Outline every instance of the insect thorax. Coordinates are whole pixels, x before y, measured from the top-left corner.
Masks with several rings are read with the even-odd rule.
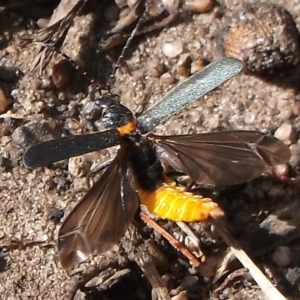
[[[157,159],[156,151],[151,142],[146,137],[141,135],[139,132],[129,134],[126,138],[127,142],[127,155],[130,160],[132,168],[135,174],[139,188],[149,191],[155,190],[159,186],[161,185],[164,180],[163,168],[158,158]]]
[[[120,105],[119,99],[114,98],[113,95],[107,95],[109,96],[104,96],[100,99],[96,100],[97,107],[98,106],[101,110],[101,118],[104,125],[107,129],[117,129],[124,126],[133,121],[133,115],[131,111],[126,107],[121,104]]]

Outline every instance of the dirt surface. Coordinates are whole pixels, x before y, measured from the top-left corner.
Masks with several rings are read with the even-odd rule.
[[[42,86],[48,82],[49,66],[42,75],[29,71],[37,54],[35,47],[20,48],[21,39],[37,32],[36,21],[51,16],[53,8],[45,3],[1,12],[1,39],[3,45],[0,55],[0,67],[10,71],[1,76],[0,86],[13,103],[0,116],[1,135],[0,142],[1,171],[0,182],[1,197],[0,208],[0,299],[68,299],[76,283],[76,276],[70,276],[59,265],[55,244],[58,226],[48,219],[49,208],[55,207],[68,213],[88,188],[85,172],[79,167],[71,174],[68,170],[68,162],[57,163],[50,167],[27,171],[22,162],[23,150],[32,143],[31,135],[32,131],[45,139],[51,139],[70,134],[80,134],[102,129],[100,122],[91,123],[82,112],[88,100],[88,81],[75,71],[70,84],[64,91]],[[215,196],[226,213],[235,235],[255,257],[258,264],[288,299],[299,299],[299,231],[299,198],[297,188],[272,176],[265,176],[245,185],[215,192]],[[290,143],[293,150],[293,167],[297,166],[300,149],[298,145],[299,111],[299,79],[297,73],[292,73],[293,80],[286,76],[279,80],[275,74],[270,81],[244,74],[237,76],[213,92],[199,100],[155,130],[156,133],[173,134],[222,130],[249,129],[272,133],[283,124],[291,124],[294,129],[283,138]],[[212,61],[222,56],[218,42],[221,29],[225,21],[224,15],[230,16],[237,8],[241,1],[220,1],[220,6],[205,14],[186,14],[170,27],[136,39],[126,55],[126,64],[117,71],[113,92],[119,94],[122,102],[134,111],[147,100],[150,107],[185,77],[178,74],[178,57],[170,59],[162,53],[162,47],[167,42],[181,40],[183,45],[182,54],[189,54],[194,62],[198,59]],[[235,277],[223,288],[215,292],[225,278],[213,283],[218,263],[222,260],[226,248],[220,239],[214,236],[210,226],[194,224],[193,228],[201,240],[208,260],[198,269],[190,266],[187,260],[150,228],[144,229],[144,234],[156,241],[164,263],[158,263],[158,268],[166,284],[171,296],[179,295],[177,299],[264,299],[260,289],[247,273]],[[101,1],[92,1],[75,20],[67,35],[62,50],[76,61],[83,68],[105,85],[111,72],[110,61],[97,51],[102,35],[107,29],[100,18],[104,11]],[[88,283],[94,287],[77,293],[74,299],[151,299],[151,287],[136,264],[128,259],[127,246],[118,246],[119,254],[109,253],[113,265]],[[267,243],[259,230],[261,224],[266,224],[282,210],[287,210],[288,217],[280,223],[281,232],[278,238]],[[272,257],[277,246],[288,246],[291,260],[288,264],[282,267],[273,262]],[[300,4],[299,0],[281,1],[271,2],[282,5],[294,16],[296,24],[300,25]],[[115,150],[105,150],[86,158],[87,164],[103,162],[113,154]],[[185,236],[175,224],[165,221],[157,221],[183,241]],[[165,76],[157,76],[155,69],[163,66]],[[91,264],[101,264],[102,258],[97,257]],[[295,177],[298,173],[294,169],[289,173]],[[104,282],[114,274],[116,279]],[[99,291],[104,287],[108,288],[102,295]],[[61,59],[58,54],[53,60]],[[238,264],[233,270],[240,269]]]

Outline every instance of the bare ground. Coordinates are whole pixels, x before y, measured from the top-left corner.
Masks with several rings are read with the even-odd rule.
[[[85,178],[69,174],[67,163],[60,163],[50,168],[41,168],[31,171],[26,170],[20,159],[29,137],[18,127],[29,122],[40,124],[44,120],[56,129],[51,131],[45,124],[46,133],[52,137],[57,137],[67,133],[80,134],[96,128],[80,113],[87,97],[88,82],[76,75],[70,87],[62,92],[40,88],[45,77],[29,72],[36,53],[34,47],[21,49],[19,55],[4,49],[0,51],[0,66],[19,69],[25,75],[13,80],[1,79],[1,88],[13,97],[13,104],[7,111],[15,120],[11,127],[11,133],[2,136],[0,142],[2,160],[0,182],[1,195],[0,210],[0,299],[68,299],[75,282],[59,265],[55,244],[55,239],[58,227],[47,218],[49,207],[56,207],[68,212],[88,188]],[[258,264],[289,299],[299,299],[299,242],[297,242],[299,217],[299,198],[296,188],[270,176],[265,176],[237,189],[219,191],[216,195],[221,206],[225,211],[236,235],[256,258]],[[293,81],[286,79],[271,83],[258,77],[242,74],[193,104],[163,125],[157,128],[156,132],[170,134],[175,133],[204,132],[219,129],[253,129],[265,132],[273,132],[284,123],[293,124],[294,132],[291,140],[294,145],[298,145],[299,110],[299,95],[297,73]],[[134,111],[147,98],[150,106],[157,101],[174,85],[183,79],[178,73],[176,67],[178,58],[169,59],[161,53],[163,43],[179,39],[183,42],[183,53],[189,53],[194,61],[200,57],[212,62],[221,56],[217,40],[223,20],[221,11],[229,15],[241,1],[222,1],[221,6],[206,14],[190,15],[168,28],[145,36],[135,41],[126,58],[127,67],[122,67],[117,73],[113,91],[119,94],[122,102]],[[223,289],[214,293],[219,284],[213,285],[216,258],[223,255],[225,247],[219,240],[210,238],[211,228],[205,224],[203,233],[198,232],[207,254],[207,261],[196,271],[188,262],[163,240],[148,228],[144,233],[156,240],[163,255],[166,266],[158,265],[172,297],[182,291],[187,291],[187,299],[263,299],[261,291],[249,275],[239,276]],[[76,17],[61,49],[97,78],[105,83],[111,68],[108,61],[96,52],[103,29],[98,29],[101,24],[98,17],[102,4],[92,3],[81,16]],[[151,299],[151,287],[136,264],[127,259],[127,253],[120,247],[121,256],[112,268],[94,279],[95,289],[76,293],[76,299]],[[43,4],[30,14],[27,8],[4,12],[3,31],[12,33],[9,45],[20,45],[20,35],[29,35],[37,30],[30,28],[30,18],[35,19],[51,15],[51,9],[40,9]],[[261,232],[256,233],[260,224],[282,209],[290,209],[282,229],[282,236],[266,245]],[[278,267],[271,259],[277,245],[287,245],[292,253],[292,261],[286,267]],[[300,1],[271,1],[286,7],[295,18],[296,23],[300,25]],[[162,62],[165,66],[165,70],[174,77],[173,85],[154,76],[152,70]],[[108,278],[113,274],[117,274],[115,282],[104,294],[99,294],[104,278]],[[173,223],[159,222],[178,236],[185,236]],[[111,151],[101,151],[97,161],[101,162],[110,157]],[[0,126],[4,124],[4,118],[1,114]],[[42,241],[42,245],[30,243],[34,241]],[[193,229],[200,230],[200,226],[196,224]],[[109,254],[115,259],[117,254]]]

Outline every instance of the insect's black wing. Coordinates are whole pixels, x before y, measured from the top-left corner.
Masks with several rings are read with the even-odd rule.
[[[158,125],[169,119],[173,114],[178,112],[190,104],[222,84],[243,70],[243,63],[236,59],[226,57],[210,64],[202,70],[196,73],[175,87],[163,97],[161,101],[143,114],[137,119],[138,127],[142,134],[149,132]]]
[[[135,190],[134,177],[126,159],[120,151],[117,156],[100,178],[75,207],[68,216],[62,225],[59,232],[58,243],[59,257],[62,265],[66,270],[85,260],[95,252],[101,253],[111,248],[123,236],[134,216],[139,205],[138,195]]]
[[[47,141],[41,143],[33,146],[27,149],[24,154],[23,159],[24,164],[27,168],[32,169],[50,164],[51,163],[72,157],[95,151],[102,149],[108,148],[116,145],[120,143],[119,135],[116,130],[108,130],[106,131],[84,135],[80,135],[70,136],[59,139]]]
[[[231,131],[227,132],[221,132],[201,134],[170,136],[160,136],[152,135],[161,161],[169,165],[175,170],[189,175],[191,179],[199,183],[210,185],[229,185],[236,184],[248,181],[258,177],[267,170],[269,166],[272,166],[287,162],[290,158],[290,151],[288,147],[280,141],[273,137],[259,132],[251,131]]]

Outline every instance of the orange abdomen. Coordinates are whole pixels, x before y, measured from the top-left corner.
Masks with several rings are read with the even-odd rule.
[[[195,195],[189,192],[185,192],[184,188],[178,187],[175,182],[171,181],[169,182],[164,182],[161,187],[152,192],[140,190],[138,190],[141,203],[147,207],[150,213],[154,213],[164,219],[169,219],[173,221],[182,221],[186,222],[205,221],[207,220],[212,212],[219,211],[220,209],[217,204],[213,202],[210,198],[204,198],[199,195]]]

